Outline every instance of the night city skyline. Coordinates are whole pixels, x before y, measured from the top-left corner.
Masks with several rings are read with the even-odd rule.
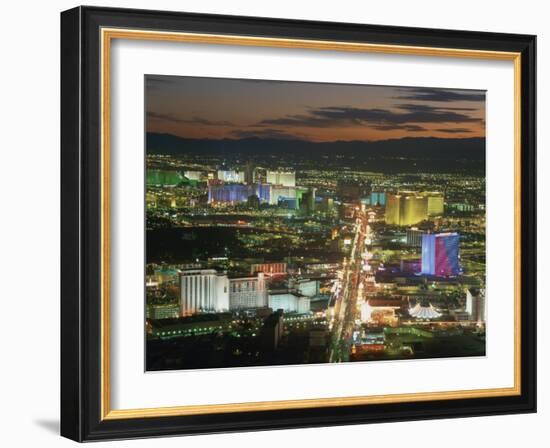
[[[146,290],[145,319],[147,371],[477,356],[485,356],[486,299],[485,294],[485,91],[472,90],[186,77],[147,75],[145,79],[146,121]]]

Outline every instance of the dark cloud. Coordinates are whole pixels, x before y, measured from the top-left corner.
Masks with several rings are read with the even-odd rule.
[[[281,118],[267,119],[263,120],[252,126],[261,127],[268,125],[298,127],[331,127],[337,124],[333,121],[324,119],[315,118],[317,117],[310,115],[290,115]]]
[[[164,114],[148,111],[147,114],[147,118],[150,119],[170,122],[175,123],[179,123],[192,124],[206,126],[233,126],[234,124],[228,121],[216,121],[210,120],[196,116],[189,119],[184,119],[172,114]]]
[[[418,125],[408,125],[390,124],[386,124],[384,125],[372,125],[373,128],[379,130],[384,130],[388,131],[395,130],[405,130],[411,132],[419,132],[424,131],[427,129],[423,127]]]
[[[469,133],[473,132],[469,129],[465,128],[440,128],[435,130],[439,132],[454,134],[455,133]]]
[[[467,108],[456,108],[432,106],[413,104],[400,104],[395,107],[408,112],[399,117],[407,122],[418,123],[420,122],[425,123],[433,122],[438,123],[479,123],[480,119],[461,112],[470,110]]]
[[[364,126],[368,125],[381,126],[413,126],[419,123],[479,123],[481,119],[462,113],[463,109],[412,104],[400,104],[396,106],[397,110],[374,108],[359,108],[347,106],[335,106],[312,109],[306,114],[290,115],[280,118],[268,119],[257,122],[257,126],[317,127],[321,128],[351,126]]]
[[[147,111],[146,115],[148,119],[164,121],[178,123],[182,122],[180,121],[182,120],[178,118],[173,115],[169,114],[165,114],[148,111]]]
[[[437,88],[426,88],[421,87],[417,88],[408,88],[398,89],[404,94],[394,98],[399,99],[422,101],[444,102],[459,101],[466,101],[479,102],[485,100],[485,92],[481,91],[456,90],[452,90]]]
[[[430,112],[434,110],[443,111],[449,111],[468,112],[477,111],[477,108],[463,107],[459,107],[438,105],[436,106],[423,104],[413,103],[399,103],[394,106],[400,109],[406,110],[425,111]]]
[[[243,139],[246,138],[259,138],[282,139],[300,140],[303,138],[298,135],[290,134],[286,132],[276,129],[268,128],[267,129],[253,130],[235,130],[230,133],[232,136]]]
[[[183,120],[183,122],[193,124],[198,124],[206,126],[234,126],[233,122],[223,120],[221,121],[215,121],[206,119],[199,117],[195,116],[191,119],[187,120]]]

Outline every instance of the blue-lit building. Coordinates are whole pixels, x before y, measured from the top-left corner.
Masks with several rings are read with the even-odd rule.
[[[256,186],[256,193],[259,198],[261,202],[270,203],[272,188],[272,184],[258,183]]]
[[[213,184],[208,186],[208,203],[231,203],[246,202],[250,196],[257,196],[261,203],[270,203],[272,185],[268,184],[262,184],[262,183],[246,185],[247,184],[227,183],[222,183],[220,184]]]
[[[278,207],[279,207],[292,210],[296,210],[298,207],[297,199],[295,197],[291,198],[287,197],[282,197],[282,196],[278,198]]]
[[[256,189],[254,185],[234,184],[221,184],[216,185],[208,185],[208,203],[229,203],[246,202],[251,195],[256,195]]]
[[[427,275],[442,277],[456,276],[460,273],[459,256],[459,234],[455,232],[450,233],[428,234],[422,234],[422,250],[421,273]]]
[[[370,195],[370,205],[374,206],[375,205],[385,206],[386,204],[386,193],[381,191],[372,191]]]

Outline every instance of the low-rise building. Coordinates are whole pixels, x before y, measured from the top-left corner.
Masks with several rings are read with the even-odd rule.
[[[174,304],[154,304],[146,306],[146,319],[167,319],[176,318],[180,316],[180,305],[176,303]]]
[[[295,313],[304,314],[310,312],[310,298],[295,292],[285,291],[275,292],[271,291],[268,295],[268,305],[270,308],[275,310],[280,309],[287,313]]]
[[[216,314],[201,314],[193,316],[168,319],[150,319],[148,322],[150,335],[162,339],[169,339],[177,337],[206,334],[231,330],[232,317],[231,313],[218,313]]]

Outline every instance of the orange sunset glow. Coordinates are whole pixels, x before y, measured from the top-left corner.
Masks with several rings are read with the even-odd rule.
[[[475,90],[339,84],[278,81],[162,76],[147,75],[145,80],[146,108],[146,128],[148,133],[165,133],[184,138],[205,139],[236,139],[255,138],[295,139],[319,142],[344,141],[369,141],[417,137],[464,138],[485,137],[485,91]]]

